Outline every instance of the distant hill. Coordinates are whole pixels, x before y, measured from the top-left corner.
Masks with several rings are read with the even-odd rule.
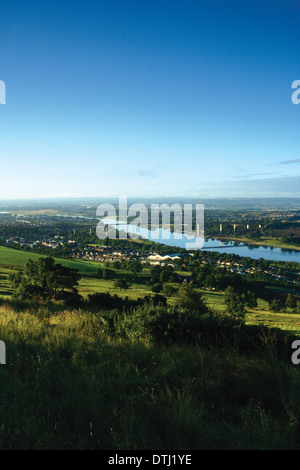
[[[128,198],[128,205],[139,203],[148,206],[153,203],[163,204],[164,203],[170,204],[177,203],[181,204],[188,203],[196,204],[197,203],[205,205],[206,209],[226,209],[281,210],[286,210],[293,209],[300,210],[300,198],[206,198],[172,197],[171,198],[163,197],[142,198]],[[84,212],[88,210],[89,214],[96,214],[96,207],[104,202],[112,204],[118,207],[118,198],[100,198],[68,199],[30,200],[19,200],[10,201],[0,200],[0,212],[23,210],[29,211],[32,210],[43,210],[48,209],[60,211],[64,210],[70,214],[78,212]]]

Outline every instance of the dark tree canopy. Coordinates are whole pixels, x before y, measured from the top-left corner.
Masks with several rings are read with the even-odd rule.
[[[177,307],[186,309],[192,312],[196,312],[200,314],[205,314],[209,312],[209,309],[202,297],[201,293],[193,289],[191,285],[187,284],[181,286],[176,296],[177,298],[176,305]]]
[[[80,276],[76,270],[63,266],[59,264],[55,264],[55,260],[51,257],[43,257],[35,261],[29,260],[26,264],[24,270],[9,276],[10,283],[15,292],[14,296],[23,300],[36,299],[40,298],[44,300],[59,299],[63,297],[64,293],[69,292],[76,294],[77,290],[76,287],[80,278]]]
[[[229,286],[225,291],[225,303],[227,308],[227,312],[233,317],[237,319],[244,320],[246,311],[245,312],[246,301],[244,296],[233,287]]]

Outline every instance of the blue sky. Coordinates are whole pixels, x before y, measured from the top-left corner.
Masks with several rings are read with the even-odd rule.
[[[6,82],[6,105],[0,105],[0,140],[1,172],[0,199],[75,196],[175,196],[204,197],[300,196],[300,106],[292,103],[292,82],[300,79],[300,0],[188,1],[167,0],[153,1],[112,0],[108,1],[2,0],[0,4],[0,79]]]

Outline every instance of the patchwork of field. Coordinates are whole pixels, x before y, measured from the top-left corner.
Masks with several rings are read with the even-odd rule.
[[[82,277],[79,283],[79,292],[85,299],[90,294],[98,292],[104,293],[108,292],[112,295],[116,295],[133,299],[142,298],[153,293],[150,287],[145,283],[132,283],[129,289],[123,290],[115,287],[113,280],[109,280],[99,279],[95,277],[95,273],[101,264],[87,261],[56,259],[57,262],[65,266],[76,269],[81,273]],[[269,310],[267,302],[258,298],[258,307],[254,309],[248,309],[246,317],[247,324],[260,324],[278,328],[289,331],[300,335],[300,315],[294,314],[288,311],[279,313],[275,313]],[[37,259],[41,257],[39,254],[29,253],[0,246],[0,297],[9,298],[12,293],[8,280],[9,274],[23,267],[29,259]],[[225,312],[226,308],[223,293],[204,290],[200,290],[209,307],[218,312]],[[123,277],[130,276],[129,274],[118,270],[117,273]],[[168,298],[168,303],[173,304],[176,298],[172,296]]]
[[[132,284],[128,290],[122,290],[114,286],[114,280],[107,280],[83,277],[79,283],[79,292],[85,299],[89,294],[100,293],[104,293],[108,292],[112,295],[117,295],[124,298],[125,297],[136,300],[136,299],[144,297],[147,295],[153,295],[153,293],[149,287],[143,284]]]
[[[254,310],[247,315],[247,324],[261,324],[267,326],[271,328],[278,328],[283,330],[288,331],[300,336],[300,315],[287,312],[275,313],[268,310],[256,309],[258,311]]]

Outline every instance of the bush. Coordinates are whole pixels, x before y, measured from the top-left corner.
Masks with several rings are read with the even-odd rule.
[[[130,288],[130,284],[124,279],[118,278],[114,283],[114,287],[122,290],[126,290]]]
[[[282,312],[284,310],[285,306],[285,304],[283,300],[279,299],[273,299],[268,302],[270,310],[274,311],[276,313]]]
[[[1,398],[0,417],[0,450],[103,450],[122,451],[130,449],[250,450],[299,450],[299,375],[290,364],[290,338],[283,332],[264,327],[243,325],[231,318],[222,315],[200,314],[177,308],[157,307],[149,303],[134,309],[131,313],[109,309],[96,314],[85,311],[64,311],[57,315],[37,315],[24,309],[18,313],[8,302],[0,307],[1,340],[5,341],[9,355],[7,366],[0,368]],[[144,337],[156,338],[162,345],[140,341]],[[283,357],[288,349],[288,365],[275,358]],[[174,343],[194,341],[196,345],[182,344],[164,345],[170,341]],[[114,338],[118,331],[127,339]]]
[[[83,302],[83,297],[77,293],[67,292],[65,292],[61,294],[59,300],[63,300],[66,307],[75,308],[79,308],[82,306]]]
[[[103,279],[110,280],[116,279],[115,278],[115,271],[113,269],[105,268],[102,275]]]
[[[176,305],[179,309],[182,308],[186,309],[192,312],[196,312],[199,314],[204,314],[209,313],[209,309],[203,299],[201,293],[192,288],[189,284],[180,287],[179,292],[178,290],[177,296]]]
[[[175,289],[171,284],[164,284],[163,287],[163,293],[168,296],[173,296],[177,291],[176,287]]]
[[[156,306],[149,304],[145,304],[129,312],[124,312],[114,317],[114,333],[134,341],[141,341],[146,340],[155,343],[197,345],[210,348],[217,348],[236,351],[241,354],[257,356],[266,355],[272,360],[280,358],[290,362],[292,342],[296,337],[278,329],[255,325],[245,325],[237,319],[223,315],[211,313],[202,314],[186,309],[180,309],[176,307]]]
[[[116,318],[115,329],[117,334],[130,339],[137,339],[144,340],[145,338],[156,343],[196,343],[203,335],[215,338],[215,330],[219,326],[216,324],[212,335],[209,334],[209,324],[212,314],[199,315],[195,310],[191,311],[187,309],[180,309],[176,307],[158,306],[151,303],[139,307],[129,313],[126,313]]]

